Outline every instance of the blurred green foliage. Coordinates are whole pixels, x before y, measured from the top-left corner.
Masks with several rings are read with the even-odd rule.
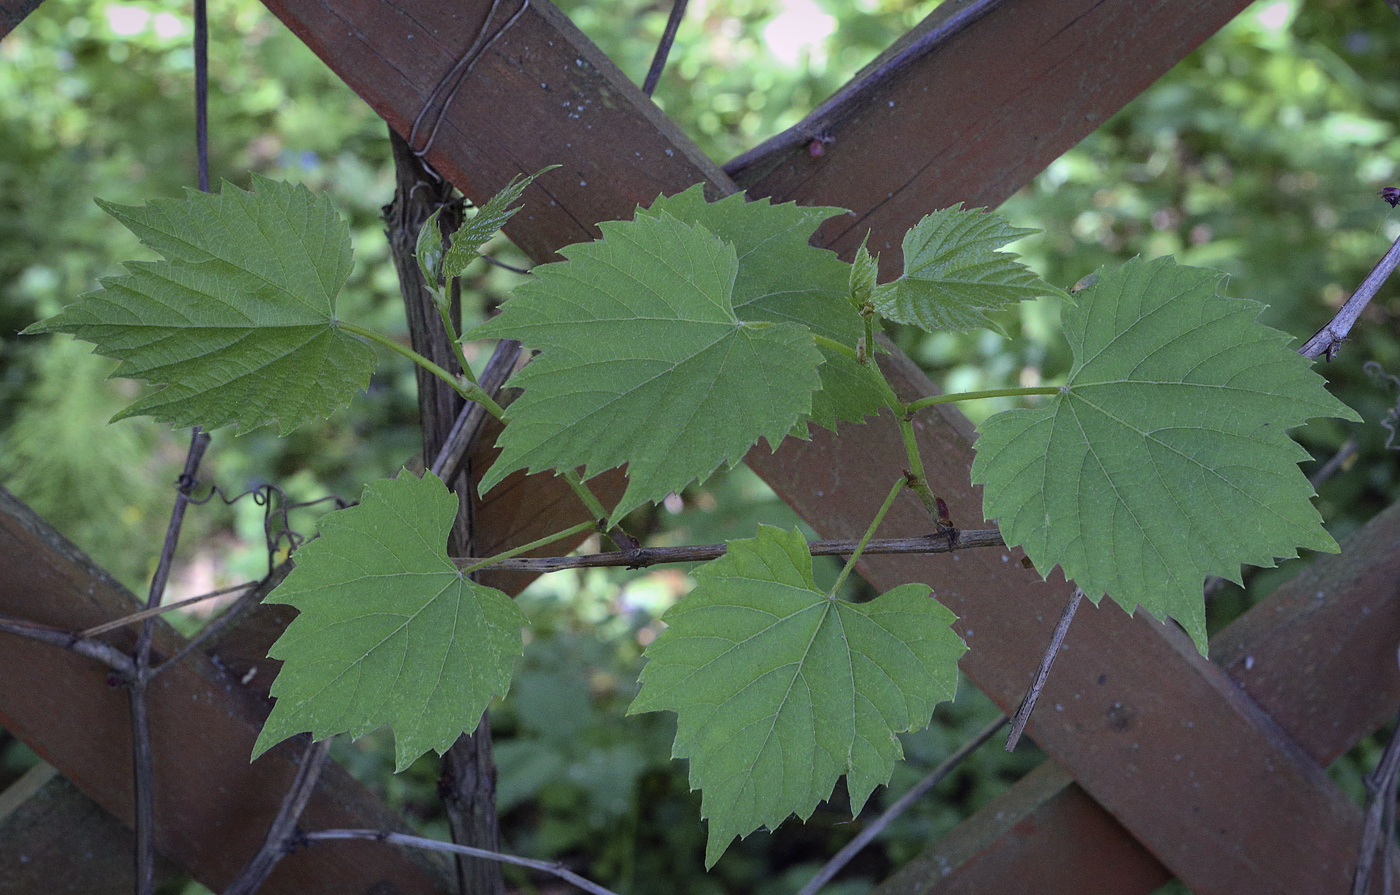
[[[1265,321],[1305,339],[1341,304],[1400,229],[1400,217],[1374,195],[1397,178],[1400,22],[1382,3],[1262,0],[1004,205],[1016,223],[1045,231],[1015,246],[1047,280],[1066,287],[1103,264],[1165,254],[1232,273],[1231,293],[1268,303]],[[90,3],[49,0],[0,44],[0,406],[0,479],[134,588],[149,576],[184,447],[184,434],[161,432],[143,420],[104,422],[129,396],[130,383],[101,381],[110,366],[73,342],[13,337],[143,252],[127,232],[95,207],[92,196],[130,205],[195,183],[191,30],[185,8],[164,0]],[[622,718],[656,617],[688,587],[683,572],[640,574],[568,573],[541,580],[520,599],[536,623],[512,697],[494,713],[506,848],[566,860],[625,893],[792,892],[853,833],[840,793],[805,825],[790,824],[739,843],[707,877],[700,872],[704,833],[681,767],[669,760],[669,717]],[[393,189],[383,123],[254,0],[231,0],[211,6],[211,174],[245,186],[252,171],[328,190],[351,223],[358,263],[341,303],[345,316],[399,335],[405,328],[378,211]],[[713,157],[722,161],[794,122],[935,5],[894,0],[696,0],[655,99]],[[294,499],[357,494],[363,482],[393,472],[418,450],[412,371],[388,360],[362,401],[281,441],[266,433],[216,440],[205,469],[232,493],[264,480],[280,482]],[[1396,463],[1378,424],[1397,397],[1360,370],[1371,359],[1400,374],[1399,297],[1384,289],[1340,357],[1324,369],[1336,393],[1366,417],[1366,425],[1316,424],[1297,436],[1322,461],[1354,435],[1359,456],[1320,487],[1319,507],[1339,540],[1397,497]],[[1001,315],[1006,334],[891,335],[950,391],[1056,381],[1069,367],[1053,302],[1038,302]],[[1037,760],[1034,751],[1011,756],[987,747],[886,832],[830,891],[860,892],[1010,784]],[[707,542],[751,534],[756,520],[791,526],[791,512],[742,469],[628,521],[660,542]],[[181,551],[180,594],[256,576],[263,570],[262,509],[246,501],[225,510],[216,502],[198,514]],[[656,0],[569,0],[561,5],[631,78],[643,77],[670,7]],[[431,760],[393,777],[384,733],[336,746],[336,755],[434,835],[445,836]],[[938,712],[930,730],[904,738],[909,757],[888,791],[897,796],[996,713],[972,691]],[[1301,565],[1251,574],[1246,589],[1227,588],[1210,606],[1215,630]],[[483,266],[471,274],[470,316],[506,294],[515,275]],[[1365,743],[1332,769],[1353,793],[1377,748]],[[300,510],[293,524],[309,533],[315,513]],[[975,419],[1010,403],[1003,400],[970,409]]]

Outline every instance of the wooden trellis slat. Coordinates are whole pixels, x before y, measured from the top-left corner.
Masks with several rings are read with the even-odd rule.
[[[1397,502],[1345,542],[1341,556],[1322,557],[1212,639],[1212,656],[1234,683],[1277,722],[1293,743],[1324,767],[1392,716],[1400,702],[1400,668],[1394,658],[1400,635],[1400,506]],[[1059,768],[1048,762],[987,806],[953,834],[936,843],[883,884],[878,894],[1015,892],[1025,882],[1024,867],[1058,867],[1070,857],[1069,866],[1113,868],[1082,877],[1082,883],[1098,887],[1084,890],[1127,895],[1151,893],[1171,874]],[[1090,841],[1099,853],[1086,864],[1083,852]]]
[[[1295,745],[1215,667],[1199,659],[1175,632],[1109,608],[1081,611],[1031,734],[1136,838],[1200,893],[1246,891],[1342,891],[1357,839],[1359,814]],[[924,211],[954,201],[999,198],[1110,114],[1129,96],[1112,85],[1149,81],[1236,12],[1239,2],[1098,4],[1081,0],[1004,0],[903,74],[889,89],[918,90],[905,104],[918,115],[855,114],[813,170],[798,171],[796,154],[754,188],[828,204],[854,181],[848,206],[875,231],[872,244],[890,243]],[[635,203],[703,181],[714,196],[734,188],[559,12],[542,1],[482,60],[444,126],[430,160],[473,198],[483,198],[515,174],[563,161],[567,168],[543,178],[509,232],[535,259],[592,234],[591,222],[627,216]],[[475,33],[488,4],[422,0],[378,4],[269,0],[267,4],[394,126],[404,133],[424,99]],[[872,561],[865,570],[875,581],[926,579],[959,615],[972,648],[964,665],[975,681],[1005,706],[1018,699],[1065,595],[1064,586],[1038,582],[1014,560],[985,552],[905,561]],[[879,420],[868,427],[844,427],[841,439],[785,444],[776,456],[748,458],[781,494],[827,536],[857,532],[904,461],[891,427]],[[966,481],[970,427],[957,413],[932,414],[920,431],[931,481],[953,506],[957,522],[973,526],[980,518],[980,499]],[[889,530],[928,528],[911,503],[898,507]],[[1047,134],[1027,126],[1027,116],[1046,103],[1060,113]],[[892,367],[903,388],[918,392],[929,387],[896,356]],[[935,68],[943,53],[971,53],[962,67]],[[894,155],[906,179],[891,182],[881,170]],[[862,166],[836,162],[847,152],[870,152]],[[1136,43],[1099,38],[1130,33]],[[964,144],[979,148],[976,156],[957,153]],[[941,133],[962,135],[940,144]]]
[[[154,680],[149,691],[154,761],[158,850],[217,891],[229,883],[257,847],[294,774],[303,745],[287,742],[250,765],[252,747],[267,713],[267,703],[242,688],[203,655],[194,654]],[[127,691],[107,684],[107,669],[94,660],[38,642],[4,633],[0,651],[0,726],[21,738],[92,799],[129,827],[132,822],[131,746]],[[0,490],[0,614],[77,631],[131,613],[142,604],[4,489]],[[270,893],[427,893],[451,891],[444,862],[375,843],[337,843],[305,850],[284,860],[261,890]],[[327,767],[303,820],[309,827],[373,827],[410,832],[403,820],[332,762]],[[156,659],[174,654],[184,639],[162,623],[153,648]],[[133,648],[135,628],[107,636],[119,649]]]

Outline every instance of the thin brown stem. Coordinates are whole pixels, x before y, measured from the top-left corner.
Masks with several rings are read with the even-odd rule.
[[[295,847],[299,840],[297,824],[315,789],[316,783],[328,757],[332,738],[328,738],[309,744],[291,785],[257,852],[249,859],[233,882],[224,891],[224,895],[252,895],[274,870],[278,862]]]
[[[134,663],[129,655],[103,642],[83,639],[72,632],[37,623],[0,616],[0,631],[45,643],[86,656],[102,663],[126,679],[133,673]]]
[[[1400,263],[1400,239],[1397,239],[1382,258],[1330,321],[1298,349],[1298,353],[1311,359],[1325,356],[1329,362],[1337,353],[1365,308]]]
[[[253,589],[243,594],[219,616],[207,624],[177,652],[168,659],[150,670],[147,676],[148,681],[176,665],[196,649],[208,650],[221,634],[253,608],[261,604],[268,594],[284,580],[294,567],[294,563],[290,558],[273,568]]]
[[[255,581],[249,581],[172,603],[166,603],[151,609],[145,609],[117,619],[97,625],[80,632],[77,636],[81,638],[90,638],[172,611],[200,603],[221,596],[254,587],[259,583]]]
[[[507,559],[481,568],[485,570],[539,574],[570,569],[602,567],[642,568],[665,563],[709,561],[725,554],[728,547],[724,544],[673,547],[640,547],[630,550],[575,556]],[[946,553],[964,549],[1006,545],[997,529],[977,530],[947,529],[920,537],[871,540],[862,553],[869,555]],[[812,556],[848,556],[855,550],[859,542],[853,539],[809,541],[809,550]],[[480,562],[480,558],[464,557],[453,560],[460,567],[465,568]]]
[[[335,829],[306,833],[300,838],[307,843],[324,841],[357,839],[388,843],[407,847],[451,853],[538,870],[556,876],[593,895],[615,895],[617,894],[573,872],[559,863],[519,857],[495,851],[453,844],[423,837],[370,829]]]
[[[964,760],[1008,723],[1008,718],[1002,715],[961,746],[918,783],[891,805],[825,864],[800,891],[798,895],[814,895],[892,822],[955,769]]]
[[[649,97],[653,94],[662,74],[679,26],[687,7],[688,0],[674,0],[664,31],[642,87],[643,93]]]
[[[143,622],[128,684],[133,755],[135,851],[135,890],[138,895],[153,895],[155,880],[155,836],[153,758],[146,698],[151,648],[154,636],[156,619],[148,616]],[[185,467],[177,484],[176,496],[157,568],[152,581],[146,605],[147,610],[159,607],[168,580],[191,492],[196,484],[199,465],[210,441],[209,435],[196,426],[192,434]]]
[[[1084,596],[1083,590],[1076,586],[1068,601],[1039,665],[1036,677],[1014,716],[1006,745],[1006,751],[1010,752],[1014,750],[1043,689],[1051,669],[1077,609]]]
[[[430,469],[444,481],[450,483],[456,480],[488,417],[486,410],[475,401],[464,404]],[[516,340],[502,340],[497,345],[480,378],[480,385],[487,395],[494,398],[515,369],[522,352],[522,345]]]

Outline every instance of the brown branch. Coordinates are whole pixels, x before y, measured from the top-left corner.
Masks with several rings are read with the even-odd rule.
[[[1400,239],[1397,239],[1383,257],[1329,322],[1309,339],[1297,352],[1313,360],[1324,355],[1329,362],[1337,354],[1361,314],[1383,284],[1400,263]]]
[[[131,709],[130,713],[134,786],[135,878],[136,895],[153,895],[155,882],[155,834],[153,760],[146,696],[156,619],[151,617],[144,620],[133,659],[132,672],[127,682]],[[177,483],[176,496],[157,568],[150,587],[146,609],[159,608],[168,579],[191,492],[196,483],[199,465],[210,441],[209,435],[194,427],[184,469]]]
[[[571,871],[560,863],[520,857],[495,851],[448,843],[428,838],[379,830],[363,829],[333,829],[302,834],[301,841],[308,843],[323,841],[359,839],[394,844],[407,847],[439,851],[539,870],[560,878],[593,895],[617,895],[613,892]]]
[[[894,820],[904,813],[910,806],[941,781],[978,748],[1007,724],[1008,718],[1002,715],[961,746],[918,783],[891,805],[825,864],[811,880],[800,890],[799,895],[813,895],[827,883]]]
[[[450,483],[456,480],[488,417],[484,407],[476,402],[467,402],[460,410],[448,435],[431,466],[432,471],[444,481]],[[498,343],[479,380],[480,386],[494,399],[514,370],[522,353],[521,343],[507,339]]]
[[[1014,716],[1006,745],[1006,752],[1014,751],[1048,678],[1049,673],[1069,628],[1071,622],[1084,596],[1083,590],[1076,586],[1070,597],[1043,656],[1035,679]]]
[[[293,559],[287,559],[274,568],[252,589],[242,595],[220,615],[207,624],[178,651],[174,655],[151,670],[147,676],[148,681],[174,666],[195,650],[211,648],[219,636],[235,622],[242,618],[254,607],[261,604],[268,594],[283,581],[295,566]]]
[[[688,0],[674,0],[667,22],[650,67],[643,83],[642,92],[649,97],[653,94],[662,74],[679,26],[688,5]]]
[[[69,650],[101,662],[124,678],[130,677],[134,670],[134,663],[131,657],[106,643],[84,639],[72,632],[32,622],[0,616],[0,631],[53,645],[60,648]]]
[[[172,611],[183,608],[221,596],[256,586],[258,582],[250,581],[171,603],[166,603],[151,609],[146,609],[86,629],[76,634],[80,638],[90,638]]]
[[[257,852],[250,858],[233,882],[225,889],[223,895],[252,895],[268,877],[282,858],[293,850],[300,839],[297,829],[297,824],[315,789],[316,783],[328,757],[332,737],[326,738],[309,744],[291,785]]]
[[[724,555],[727,549],[725,544],[672,547],[640,547],[628,550],[578,556],[507,559],[487,567],[483,570],[539,574],[576,568],[610,567],[642,568],[664,563],[709,561]],[[997,529],[977,530],[949,529],[920,537],[870,540],[864,554],[925,554],[946,553],[964,549],[1006,545]],[[851,554],[859,543],[856,539],[810,541],[808,545],[812,556],[842,556]],[[461,568],[479,562],[481,558],[464,557],[452,560]]]

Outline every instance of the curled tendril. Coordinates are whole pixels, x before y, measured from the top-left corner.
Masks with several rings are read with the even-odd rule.
[[[217,496],[225,505],[230,506],[245,498],[251,498],[256,505],[264,507],[263,525],[270,569],[276,564],[276,556],[285,545],[286,553],[291,554],[305,542],[306,536],[295,531],[290,524],[289,515],[292,510],[312,507],[329,501],[334,503],[337,510],[349,507],[355,503],[334,494],[308,501],[290,501],[285,493],[279,486],[272,484],[261,484],[231,497],[218,485],[206,482],[210,489],[206,495],[198,498],[191,496],[188,502],[198,505],[207,504]],[[190,481],[186,493],[191,493],[199,483]],[[182,490],[187,483],[181,482]]]
[[[1389,410],[1385,418],[1380,421],[1380,425],[1390,433],[1385,443],[1385,449],[1390,450],[1400,450],[1400,446],[1394,444],[1395,439],[1400,432],[1400,397],[1398,397],[1396,405]],[[1377,385],[1383,388],[1388,384],[1400,391],[1400,377],[1388,373],[1380,363],[1375,361],[1368,361],[1363,366],[1363,371],[1370,376]]]

